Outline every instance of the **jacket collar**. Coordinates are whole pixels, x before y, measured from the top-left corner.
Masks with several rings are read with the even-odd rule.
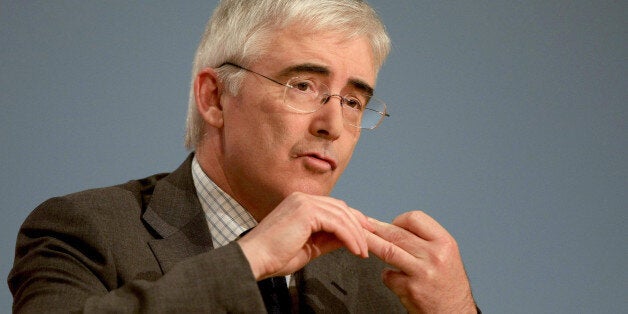
[[[212,249],[211,237],[193,182],[191,171],[191,165],[193,154],[190,154],[180,167],[169,175],[156,183],[152,196],[145,212],[142,217],[145,222],[157,235],[156,239],[149,241],[149,245],[156,257],[164,273],[171,269],[175,264],[187,258],[207,251]]]

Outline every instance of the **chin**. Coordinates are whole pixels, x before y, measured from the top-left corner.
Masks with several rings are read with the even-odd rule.
[[[309,181],[305,182],[297,182],[288,189],[289,191],[288,195],[294,192],[300,192],[313,195],[319,195],[326,196],[330,194],[333,187],[333,185],[326,184],[322,184],[317,181],[315,182]]]

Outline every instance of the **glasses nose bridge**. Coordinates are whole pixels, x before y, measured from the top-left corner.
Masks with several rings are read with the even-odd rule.
[[[326,94],[322,99],[322,105],[327,104],[331,99],[332,98],[336,97],[340,100],[339,101],[341,108],[343,107],[347,99],[339,94]]]

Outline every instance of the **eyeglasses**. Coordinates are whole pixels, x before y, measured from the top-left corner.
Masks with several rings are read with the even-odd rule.
[[[373,130],[389,115],[386,111],[386,104],[374,96],[357,92],[352,92],[343,96],[338,94],[331,94],[329,87],[315,78],[308,78],[294,77],[288,80],[285,84],[262,74],[253,71],[231,62],[225,62],[220,67],[227,65],[235,67],[260,76],[285,88],[283,95],[283,101],[286,106],[297,112],[306,114],[315,112],[328,102],[334,97],[337,97],[340,101],[344,121],[352,127]]]

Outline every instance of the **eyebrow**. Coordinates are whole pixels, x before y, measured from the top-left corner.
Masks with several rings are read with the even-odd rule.
[[[316,74],[326,76],[330,76],[331,72],[328,67],[322,66],[317,64],[309,63],[304,63],[287,67],[279,72],[278,75],[285,78],[294,76],[299,74],[304,73]],[[349,78],[349,84],[358,90],[365,94],[370,96],[373,95],[374,88],[364,81],[360,79],[354,78]]]
[[[290,66],[280,71],[278,75],[282,77],[287,77],[295,75],[302,73],[307,73],[318,74],[326,76],[329,76],[331,72],[328,68],[320,65],[309,63],[299,64]]]

